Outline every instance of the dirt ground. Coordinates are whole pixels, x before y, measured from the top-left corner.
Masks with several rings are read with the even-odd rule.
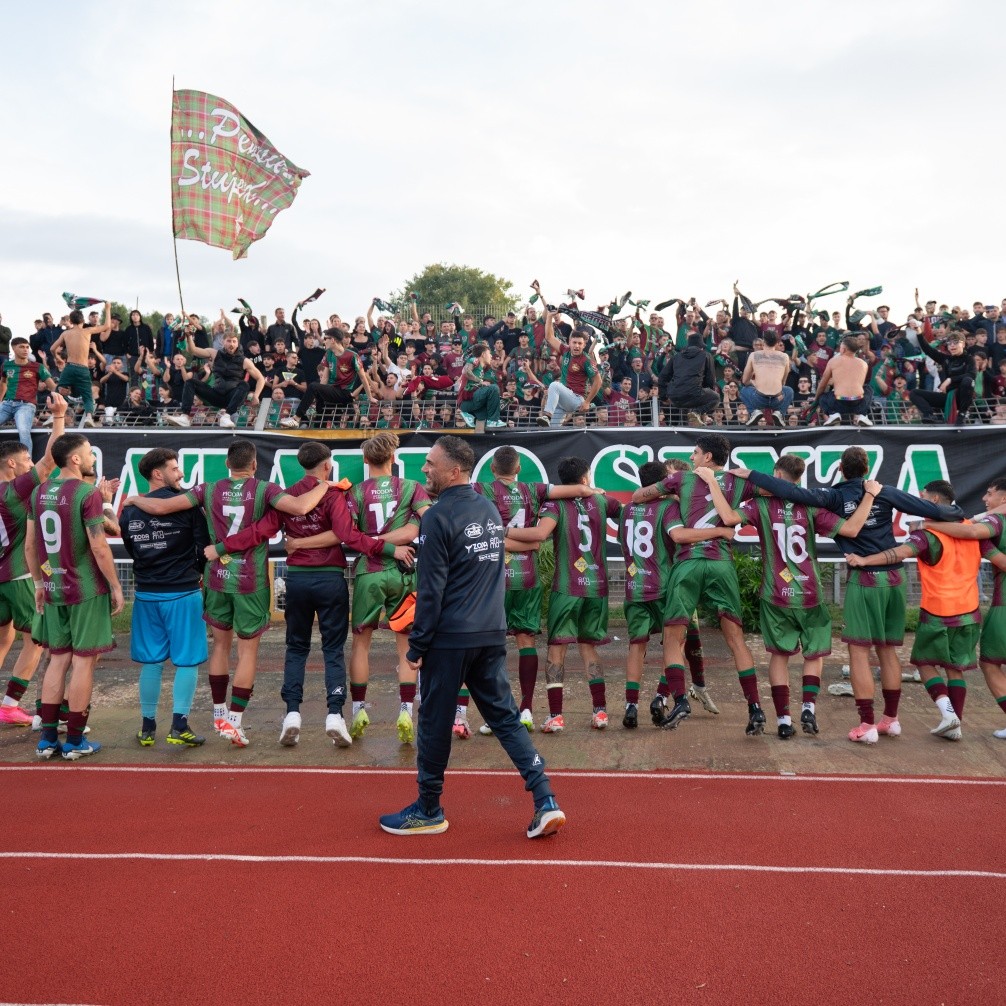
[[[839,680],[847,654],[840,641],[827,661],[817,714],[822,733],[783,741],[777,737],[766,672],[767,660],[759,637],[750,637],[769,728],[762,738],[745,737],[746,709],[728,653],[717,631],[703,631],[708,686],[722,712],[714,717],[693,702],[693,716],[673,732],[652,728],[647,711],[660,672],[658,647],[652,644],[642,687],[639,730],[629,732],[622,727],[626,646],[624,630],[612,629],[617,638],[601,651],[608,683],[609,730],[590,730],[590,699],[582,667],[575,651],[568,656],[565,696],[566,731],[560,735],[533,735],[544,758],[552,768],[644,770],[665,769],[737,772],[938,775],[994,777],[1006,772],[1006,743],[991,736],[1006,723],[978,672],[970,676],[963,741],[951,744],[928,734],[940,717],[921,684],[904,682],[901,706],[902,737],[870,746],[851,744],[845,735],[857,721],[852,699],[827,695],[826,686]],[[387,631],[376,634],[369,693],[371,724],[364,738],[347,749],[335,749],[324,733],[325,705],[318,638],[309,663],[301,745],[290,750],[276,743],[285,709],[280,697],[283,655],[283,623],[277,623],[264,637],[254,696],[244,720],[252,744],[239,750],[215,736],[210,725],[211,702],[205,672],[201,676],[191,719],[195,729],[209,736],[203,748],[178,750],[163,742],[170,720],[170,664],[165,673],[157,745],[141,749],[134,739],[139,723],[137,668],[129,659],[129,638],[120,637],[118,648],[99,662],[91,720],[93,736],[102,742],[101,763],[371,766],[407,768],[415,764],[414,747],[399,744],[395,731],[398,703],[392,641]],[[474,737],[454,744],[451,767],[502,768],[510,765],[497,741],[477,734],[481,718],[473,705],[470,716]],[[3,728],[0,732],[0,761],[33,762],[37,735],[25,729]],[[544,683],[544,640],[540,645],[541,671],[535,697],[535,720],[539,725],[547,708]],[[792,708],[800,715],[799,670],[795,662],[791,674]],[[516,651],[511,649],[511,680],[516,688]],[[907,638],[901,657],[906,662],[912,641]],[[24,704],[36,695],[33,681]]]

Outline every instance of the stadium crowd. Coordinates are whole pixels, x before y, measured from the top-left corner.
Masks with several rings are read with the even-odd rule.
[[[193,313],[152,328],[136,310],[124,318],[93,311],[76,324],[89,340],[77,365],[67,356],[74,321],[47,313],[35,321],[21,362],[14,351],[22,340],[0,325],[0,354],[11,352],[0,419],[26,428],[49,388],[67,387],[83,411],[82,423],[251,426],[263,404],[269,409],[261,428],[308,426],[359,429],[525,428],[540,425],[608,426],[673,425],[713,426],[905,423],[1006,423],[1006,299],[998,306],[976,301],[970,309],[927,301],[896,322],[886,304],[864,313],[849,296],[845,312],[817,310],[802,298],[751,303],[734,285],[733,297],[699,304],[694,297],[669,300],[648,311],[648,302],[623,299],[594,312],[581,309],[582,291],[567,291],[567,302],[550,307],[535,282],[533,302],[500,318],[468,314],[457,303],[438,310],[439,322],[412,297],[396,308],[376,297],[363,316],[303,318],[304,302],[289,315],[278,307],[271,322],[241,302],[235,326],[225,309],[212,321]],[[24,364],[43,367],[40,388],[17,379]],[[81,366],[81,380],[60,384],[73,366]]]

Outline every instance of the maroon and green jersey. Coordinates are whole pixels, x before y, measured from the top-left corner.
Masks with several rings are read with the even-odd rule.
[[[992,553],[997,551],[1006,554],[1006,516],[990,513],[975,519],[975,523],[985,524],[992,529],[992,538],[979,541],[982,556],[986,558]],[[994,579],[993,593],[991,603],[991,607],[1001,607],[1006,605],[1006,573],[993,566]]]
[[[555,562],[555,569],[552,584],[552,592],[578,597],[607,597],[606,544],[606,517],[617,521],[621,510],[619,503],[611,498],[595,495],[587,498],[548,501],[541,507],[540,518],[548,517],[557,522],[552,534]]]
[[[560,361],[560,381],[572,392],[581,397],[585,397],[590,384],[598,372],[586,353],[576,356],[570,351],[569,346],[563,343],[561,347],[562,355]]]
[[[505,527],[527,528],[535,525],[540,509],[548,498],[550,485],[542,483],[528,483],[516,481],[509,483],[497,479],[490,483],[474,483],[473,488],[496,505]],[[538,572],[535,552],[508,552],[505,556],[506,590],[530,590],[538,585]]]
[[[324,363],[328,370],[328,384],[351,392],[361,383],[358,372],[359,363],[357,354],[349,349],[345,349],[342,353],[337,355],[330,350],[326,351]]]
[[[215,482],[199,484],[186,493],[186,498],[195,505],[202,507],[205,512],[211,543],[216,544],[248,527],[265,515],[267,509],[287,493],[274,483],[251,477],[242,479],[225,478]],[[210,590],[227,594],[252,594],[269,588],[268,567],[268,542],[264,542],[238,555],[224,555],[210,562],[205,581]]]
[[[36,469],[32,468],[28,473],[2,484],[0,492],[0,584],[26,577],[29,573],[24,552],[25,532],[32,492],[41,482]]]
[[[690,472],[673,472],[661,484],[666,495],[672,493],[678,495],[681,518],[681,526],[694,529],[707,529],[724,525],[718,516],[706,483]],[[675,560],[680,562],[690,559],[729,560],[731,555],[728,541],[719,538],[702,542],[678,545]],[[757,494],[756,488],[744,479],[740,479],[725,470],[716,470],[715,475],[728,504],[736,510],[743,501],[754,498]]]
[[[11,359],[3,361],[2,370],[3,379],[6,383],[6,387],[3,400],[25,402],[36,404],[39,384],[50,379],[51,375],[43,363],[35,361],[29,361],[22,365]]]
[[[619,526],[619,538],[626,569],[625,602],[648,602],[664,598],[666,594],[675,547],[670,537],[671,528],[682,524],[677,501],[672,499],[659,499],[644,503],[627,505],[622,508]]]
[[[818,570],[816,543],[816,534],[834,537],[846,523],[844,519],[827,510],[808,507],[777,498],[758,495],[736,507],[744,521],[757,529],[762,552],[764,572],[760,597],[762,601],[777,607],[796,609],[810,609],[822,604],[825,600]]]
[[[399,529],[410,523],[419,523],[422,513],[432,502],[425,489],[417,481],[391,476],[377,476],[354,485],[346,497],[347,506],[358,530],[374,538],[382,534]],[[356,566],[356,573],[373,573],[396,568],[394,559],[366,557],[361,555]]]
[[[35,524],[36,551],[43,575],[46,604],[73,605],[109,592],[109,586],[96,561],[88,539],[88,528],[103,525],[103,502],[101,494],[95,487],[77,479],[51,478],[34,489],[31,497],[30,516]]]
[[[484,368],[473,365],[467,371],[459,396],[459,402],[469,401],[474,397],[474,393],[481,387],[485,381],[492,381],[496,378],[491,367]]]

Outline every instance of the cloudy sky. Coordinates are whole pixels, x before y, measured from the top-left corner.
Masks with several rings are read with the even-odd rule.
[[[717,1],[662,6],[649,0],[485,3],[390,0],[383,2],[183,2],[151,4],[91,2],[5,6],[2,73],[3,185],[0,189],[0,313],[15,332],[27,334],[42,310],[60,311],[63,290],[177,311],[170,215],[169,136],[171,85],[213,92],[237,105],[293,162],[311,171],[295,202],[243,261],[192,241],[178,242],[186,306],[209,316],[245,297],[260,314],[327,286],[316,313],[354,315],[431,262],[463,263],[504,275],[524,298],[535,276],[553,300],[570,286],[585,287],[590,307],[628,289],[644,299],[728,297],[734,278],[753,299],[816,289],[835,280],[850,280],[854,289],[880,285],[898,317],[910,308],[914,289],[948,302],[998,301],[1006,294],[1001,255],[1005,6],[976,0]]]

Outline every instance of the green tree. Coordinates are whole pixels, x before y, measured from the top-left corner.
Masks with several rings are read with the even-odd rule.
[[[519,300],[511,281],[474,267],[438,263],[429,265],[404,283],[400,291],[391,294],[389,298],[393,303],[406,304],[409,293],[417,294],[419,313],[429,311],[435,320],[448,317],[447,304],[458,302],[466,312],[503,314],[516,308]]]

